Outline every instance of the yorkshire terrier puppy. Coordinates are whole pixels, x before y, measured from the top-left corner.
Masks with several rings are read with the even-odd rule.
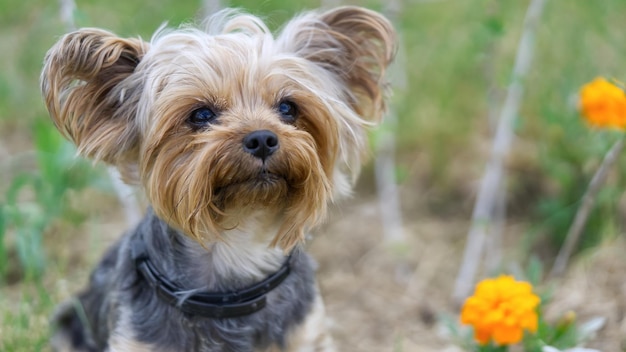
[[[396,51],[395,33],[389,22],[378,13],[359,7],[343,7],[325,12],[308,12],[294,18],[274,37],[260,18],[227,10],[212,17],[205,28],[160,29],[148,43],[138,39],[125,39],[100,29],[80,29],[61,38],[46,55],[41,82],[42,94],[57,129],[77,146],[79,154],[117,167],[126,182],[142,187],[151,206],[141,223],[115,243],[92,273],[88,287],[58,309],[51,344],[56,351],[332,351],[332,341],[325,327],[323,304],[315,283],[312,259],[302,250],[305,234],[325,217],[328,203],[349,192],[366,153],[366,129],[382,118],[386,88],[384,74]]]

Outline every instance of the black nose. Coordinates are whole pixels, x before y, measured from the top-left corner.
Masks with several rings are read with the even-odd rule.
[[[260,159],[265,160],[277,150],[279,149],[279,142],[276,134],[268,130],[259,130],[250,133],[243,138],[243,149],[249,153]]]

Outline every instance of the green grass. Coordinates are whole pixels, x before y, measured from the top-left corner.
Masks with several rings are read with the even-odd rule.
[[[92,204],[85,209],[81,194],[96,187],[99,197],[106,198],[110,188],[100,171],[73,159],[73,148],[59,138],[48,119],[37,85],[45,51],[66,31],[59,18],[57,1],[42,0],[0,0],[0,203],[0,351],[29,351],[42,349],[48,336],[46,320],[54,305],[70,291],[58,283],[69,273],[82,280],[101,249],[88,252],[78,263],[86,268],[75,270],[71,253],[58,254],[61,241],[71,241],[84,228],[84,219],[105,207]],[[397,21],[402,35],[407,86],[396,91],[394,99],[399,118],[399,148],[405,163],[398,168],[409,171],[402,179],[408,183],[415,182],[435,194],[431,210],[437,214],[460,203],[471,204],[474,186],[484,167],[490,136],[487,93],[490,88],[502,92],[508,84],[527,1],[471,0],[463,1],[406,1]],[[536,240],[556,246],[561,242],[587,184],[614,136],[589,130],[579,120],[573,102],[579,85],[599,75],[626,80],[625,32],[621,30],[626,3],[621,0],[595,1],[548,1],[538,32],[535,61],[526,83],[526,93],[516,129],[517,136],[510,162],[509,200],[515,216],[528,222]],[[197,19],[200,1],[161,0],[157,1],[93,0],[77,2],[76,25],[108,28],[122,36],[140,36],[147,39],[165,21],[174,26]],[[587,228],[583,246],[588,248],[608,233],[612,235],[624,232],[614,204],[626,183],[619,171],[626,170],[626,161],[623,157],[617,171],[613,173]],[[318,1],[241,1],[230,3],[267,18],[274,29],[299,10],[318,7]],[[367,1],[368,6],[381,10],[381,2]],[[467,206],[459,216],[469,216]]]
[[[44,350],[48,339],[49,329],[47,316],[52,312],[56,303],[53,299],[48,290],[38,283],[35,283],[24,287],[17,301],[10,301],[7,296],[0,298],[0,303],[12,308],[1,312],[3,338],[0,346],[3,351],[39,351]]]

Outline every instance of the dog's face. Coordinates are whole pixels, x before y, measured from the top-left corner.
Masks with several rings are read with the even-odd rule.
[[[202,243],[217,240],[222,229],[235,227],[253,212],[274,220],[280,228],[272,243],[288,250],[302,240],[304,231],[322,220],[328,202],[335,196],[348,192],[358,172],[365,149],[365,127],[380,119],[383,109],[384,72],[395,52],[394,32],[388,22],[377,13],[356,7],[344,7],[324,13],[308,13],[289,22],[277,37],[273,37],[263,23],[255,17],[222,13],[212,22],[210,31],[187,29],[158,32],[150,43],[134,39],[123,39],[103,30],[85,29],[66,35],[48,52],[42,77],[42,88],[48,108],[57,127],[77,145],[81,154],[118,166],[127,181],[141,184],[159,217]]]

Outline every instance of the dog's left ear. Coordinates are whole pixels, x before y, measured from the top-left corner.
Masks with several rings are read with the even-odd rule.
[[[280,37],[289,50],[333,73],[348,90],[347,94],[353,109],[363,118],[376,122],[380,119],[384,108],[385,70],[391,62],[396,52],[396,34],[390,22],[379,13],[360,7],[349,6],[337,8],[323,13],[308,13],[289,22],[283,30]]]
[[[47,53],[41,77],[41,87],[45,102],[53,121],[62,134],[76,145],[81,155],[97,160],[101,160],[117,167],[127,182],[135,182],[135,169],[139,134],[135,119],[137,106],[141,88],[141,80],[133,74],[142,57],[147,50],[147,44],[138,39],[123,39],[109,32],[98,29],[84,28],[68,34],[59,40]]]

